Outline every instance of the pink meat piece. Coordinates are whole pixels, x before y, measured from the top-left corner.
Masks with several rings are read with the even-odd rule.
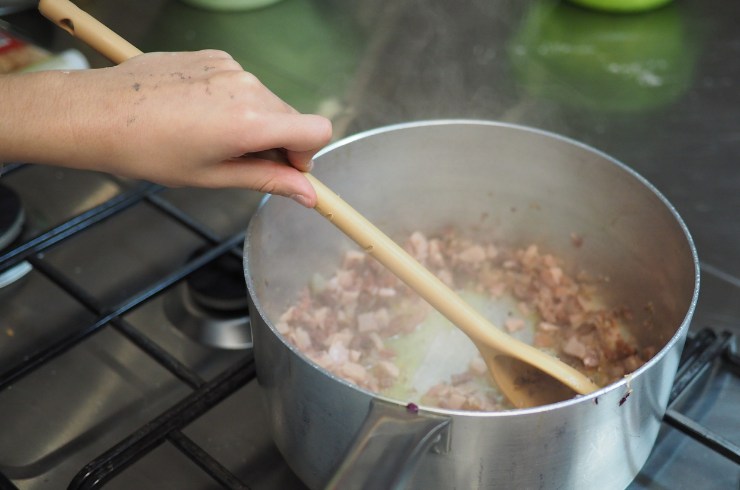
[[[526,324],[524,320],[520,318],[516,317],[509,317],[505,319],[504,324],[505,328],[511,333],[518,331],[524,328],[525,324]]]
[[[340,340],[335,340],[330,346],[328,352],[329,356],[334,364],[338,364],[337,365],[345,363],[349,361],[349,351],[346,346]]]
[[[538,325],[538,329],[547,332],[556,332],[560,331],[560,327],[557,325],[551,323],[545,322],[540,322]]]
[[[422,263],[426,262],[429,255],[429,243],[425,235],[418,231],[411,234],[409,238],[409,242],[411,250],[410,252],[412,256]]]
[[[343,289],[349,289],[354,285],[355,281],[355,272],[352,270],[344,269],[340,269],[337,273],[338,286]]]
[[[347,269],[352,268],[359,266],[364,262],[367,257],[365,253],[357,250],[350,250],[345,253],[344,260],[342,266]]]
[[[446,261],[443,253],[441,249],[441,243],[439,239],[433,239],[429,241],[428,256],[428,264],[433,267],[440,268],[444,268],[446,265]]]
[[[309,334],[305,329],[299,327],[294,330],[293,335],[293,340],[296,346],[297,347],[302,350],[309,350],[312,346],[311,338]]]
[[[377,363],[378,373],[381,378],[389,378],[394,381],[398,378],[400,374],[400,370],[396,364],[386,360],[382,360]]]
[[[482,246],[478,245],[472,245],[461,252],[457,256],[458,260],[465,263],[472,264],[479,264],[486,260],[486,251]]]
[[[387,308],[380,308],[379,310],[363,313],[357,316],[357,327],[358,331],[364,333],[366,332],[377,331],[387,326],[390,320]]]
[[[338,370],[341,375],[349,380],[354,382],[362,386],[366,382],[368,381],[368,374],[366,369],[361,365],[357,363],[351,362],[347,362],[338,366]]]
[[[565,342],[562,347],[563,352],[569,355],[577,358],[582,359],[586,356],[587,352],[586,345],[575,335],[568,338]]]

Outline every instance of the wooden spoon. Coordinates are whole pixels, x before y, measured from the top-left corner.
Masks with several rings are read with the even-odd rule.
[[[496,328],[459,296],[388,237],[311,174],[305,174],[317,193],[318,200],[317,211],[391,271],[461,330],[473,341],[484,359],[493,378],[506,397],[517,407],[530,407],[564,400],[572,397],[575,393],[586,394],[600,389],[590,379],[572,367],[532,346],[518,340]],[[120,63],[142,52],[94,18],[67,0],[40,0],[39,9],[42,14],[69,33],[85,42],[115,63]]]

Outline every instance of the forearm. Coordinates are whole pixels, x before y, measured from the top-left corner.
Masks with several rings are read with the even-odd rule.
[[[49,87],[56,85],[55,77],[49,73],[26,74],[8,75],[0,77],[0,161],[33,161],[42,151],[38,146],[43,146],[47,138],[43,137],[47,130],[49,111],[44,115],[44,104],[56,104],[51,93],[47,100],[43,100],[39,95],[47,92]]]
[[[63,78],[69,76],[61,72],[43,72],[37,73],[6,75],[0,77],[0,162],[18,161],[23,162],[64,164],[73,157],[73,150],[77,144],[75,137],[77,130],[72,123],[69,108],[71,98],[65,97],[67,81]]]

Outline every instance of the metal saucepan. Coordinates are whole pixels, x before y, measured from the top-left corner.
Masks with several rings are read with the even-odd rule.
[[[492,122],[454,120],[411,123],[373,130],[333,144],[316,157],[316,174],[388,235],[400,238],[417,229],[430,233],[450,224],[480,230],[519,245],[535,243],[582,269],[609,277],[611,299],[634,310],[634,334],[641,344],[660,346],[656,355],[633,374],[590,395],[540,407],[499,412],[473,412],[426,408],[409,412],[406,401],[385,398],[359,388],[323,370],[282,338],[275,328],[275,321],[316,272],[326,273],[336,268],[349,240],[316,214],[285,199],[267,198],[249,225],[245,248],[245,272],[248,285],[258,378],[265,395],[274,441],[293,470],[311,488],[507,488],[624,488],[638,473],[654,445],[698,294],[699,270],[695,248],[683,222],[665,198],[638,174],[606,155],[572,140],[534,129]],[[584,238],[582,246],[574,247],[571,239],[573,232]],[[642,328],[647,315],[654,321],[654,328]]]

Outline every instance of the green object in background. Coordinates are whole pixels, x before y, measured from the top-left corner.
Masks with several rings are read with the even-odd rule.
[[[186,3],[198,7],[210,10],[219,11],[230,11],[247,10],[265,7],[282,0],[180,0]]]
[[[622,113],[649,110],[669,103],[685,92],[691,81],[695,56],[681,11],[674,5],[636,15],[616,15],[584,9],[564,3],[542,2],[533,6],[526,14],[521,26],[511,39],[508,48],[508,55],[517,81],[529,95],[558,102],[564,105],[606,112]]]
[[[273,92],[301,112],[317,112],[320,107],[334,105],[345,93],[354,73],[364,46],[361,31],[348,19],[328,14],[319,2],[307,0],[283,0],[268,7],[245,11],[219,12],[195,8],[180,2],[167,2],[154,24],[148,29],[151,34],[142,44],[143,51],[190,51],[204,49],[219,49],[228,52],[246,70],[252,73]]]
[[[642,12],[654,9],[666,5],[673,0],[568,0],[572,3],[585,7],[608,12],[629,13]]]

